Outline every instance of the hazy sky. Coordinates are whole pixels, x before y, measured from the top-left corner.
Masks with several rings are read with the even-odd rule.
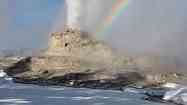
[[[187,31],[187,13],[186,15],[187,7],[187,0],[129,0],[130,2],[129,6],[114,23],[112,29],[106,33],[106,37],[107,41],[111,42],[114,46],[119,48],[128,49],[135,51],[140,52],[147,50],[154,50],[167,49],[167,51],[175,55],[177,53],[176,55],[185,54],[187,51],[183,49],[187,49],[186,45],[187,45],[186,41],[187,37],[186,33]],[[0,0],[0,49],[31,48],[39,48],[46,43],[48,34],[52,30],[55,20],[59,14],[59,10],[62,10],[64,0]],[[99,4],[100,8],[104,7],[108,3],[106,2],[112,0],[104,0],[103,4]],[[97,11],[98,9],[93,8]],[[94,17],[99,17],[98,15]]]
[[[37,48],[43,46],[44,42],[46,42],[48,33],[50,30],[52,26],[52,24],[56,17],[59,8],[61,8],[63,0],[0,0],[0,50],[2,49],[6,49],[27,48]]]

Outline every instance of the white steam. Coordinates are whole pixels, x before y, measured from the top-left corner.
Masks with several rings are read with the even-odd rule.
[[[184,13],[187,9],[185,5],[187,2],[186,0],[181,0],[179,3],[178,0],[155,0],[157,1],[149,0],[129,0],[130,2],[127,7],[116,19],[113,23],[110,30],[108,30],[103,34],[95,36],[99,39],[99,38],[103,37],[102,38],[113,47],[117,49],[122,53],[136,55],[153,55],[168,56],[176,59],[177,65],[181,67],[187,65],[187,58],[186,54],[187,52],[186,41],[187,37],[186,33],[187,33],[186,29],[187,15]],[[60,21],[65,18],[67,18],[65,23],[69,27],[74,28],[78,27],[82,29],[81,30],[90,32],[91,34],[96,32],[95,31],[106,18],[109,15],[112,8],[118,0],[66,0],[66,6],[69,7],[64,9],[60,12],[63,16]],[[68,16],[66,17],[64,14],[66,11]],[[64,29],[60,26],[61,31]],[[59,21],[56,23],[59,25]],[[187,67],[183,67],[186,69]]]
[[[67,8],[67,25],[68,27],[73,29],[78,28],[80,27],[80,23],[81,9],[81,0],[66,0]]]
[[[55,28],[57,28],[61,29],[62,31],[62,25],[63,27],[64,23],[70,28],[80,28],[81,30],[88,31],[91,33],[96,30],[96,29],[102,22],[104,18],[108,15],[111,8],[116,1],[112,0],[66,0],[65,3],[66,1],[65,7],[67,8],[63,8],[60,13],[62,16],[60,16],[60,19],[62,20],[58,20],[57,24]],[[60,22],[60,24],[59,26],[59,21],[62,21],[63,18],[66,18],[66,22]],[[63,15],[66,13],[66,16]],[[60,28],[58,27],[60,26]]]

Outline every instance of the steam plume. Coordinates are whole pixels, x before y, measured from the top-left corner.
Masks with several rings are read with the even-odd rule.
[[[168,63],[171,61],[176,62],[179,67],[185,66],[183,71],[186,71],[187,59],[186,52],[187,54],[186,41],[186,35],[187,31],[185,29],[187,20],[187,16],[184,10],[187,9],[185,5],[187,2],[186,0],[181,0],[181,2],[177,2],[177,0],[164,0],[166,1],[160,0],[155,1],[145,0],[140,1],[134,0],[128,0],[131,2],[126,10],[116,19],[111,28],[111,29],[103,34],[95,36],[99,39],[104,36],[103,40],[110,44],[115,48],[119,50],[120,53],[126,53],[132,55],[157,55],[170,57],[172,58],[168,61],[164,59],[163,63]],[[69,27],[73,28],[80,27],[82,31],[87,31],[94,34],[96,29],[103,20],[110,13],[111,7],[119,0],[66,0],[66,6],[69,8],[63,8],[60,13],[63,15],[57,23],[57,24],[61,23],[65,24],[65,21],[61,22],[64,17],[66,18],[65,13],[68,12],[66,24]],[[62,29],[62,27],[59,28]]]
[[[79,0],[66,0],[67,8],[67,23],[68,27],[73,29],[78,28],[79,28],[80,22],[79,24],[81,13],[81,1]]]

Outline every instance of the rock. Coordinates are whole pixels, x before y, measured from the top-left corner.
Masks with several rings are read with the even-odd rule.
[[[4,70],[9,76],[11,76],[21,73],[25,72],[30,70],[31,58],[32,57],[28,57],[26,58],[21,60],[16,63],[15,62],[12,66],[8,67]]]
[[[116,89],[121,90],[125,86],[129,86],[133,84],[141,83],[142,87],[148,87],[155,86],[159,85],[167,80],[170,76],[165,76],[158,74],[150,72],[154,66],[155,60],[154,58],[143,60],[140,58],[135,59],[130,57],[120,56],[114,52],[114,50],[108,46],[103,42],[97,40],[87,33],[75,29],[73,30],[68,28],[63,32],[53,33],[50,40],[49,47],[43,52],[41,52],[39,56],[28,57],[21,59],[17,62],[10,65],[4,71],[10,76],[12,76],[15,82],[24,83],[28,83],[42,85],[58,85],[76,87],[94,88],[105,89]],[[158,56],[155,63],[159,64]],[[175,74],[172,78],[179,78]],[[146,71],[142,70],[146,69]]]
[[[8,72],[11,72],[15,74],[11,74],[14,78],[14,82],[31,84],[46,85],[54,85],[69,86],[78,88],[82,87],[86,88],[103,89],[111,89],[120,90],[124,87],[130,84],[132,84],[136,82],[141,81],[145,78],[137,72],[126,72],[124,69],[124,72],[118,73],[111,73],[106,70],[91,70],[93,69],[87,70],[74,70],[70,71],[60,70],[54,71],[56,70],[42,70],[38,71],[38,70],[35,71],[31,69],[29,70],[27,69],[31,66],[28,65],[30,62],[29,58],[28,58],[15,64],[14,67],[8,68],[12,70]],[[26,63],[24,68],[20,69],[24,71],[17,71],[19,66],[17,65],[25,65],[21,63],[23,62]],[[29,62],[26,62],[24,61],[28,61]]]
[[[25,59],[22,57],[0,57],[0,69],[4,69],[11,66],[16,63],[22,59]]]

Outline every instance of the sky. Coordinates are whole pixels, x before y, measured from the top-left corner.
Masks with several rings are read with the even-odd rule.
[[[57,16],[59,10],[63,5],[63,0],[0,0],[0,50],[8,49],[31,48],[39,48],[44,47],[44,45],[48,39],[47,38],[55,19]]]
[[[128,0],[130,1],[127,9],[123,11],[121,15],[115,20],[113,24],[112,29],[106,32],[105,39],[107,41],[117,48],[137,52],[143,52],[147,51],[160,52],[173,55],[185,55],[187,52],[187,41],[186,43],[187,35],[187,13],[186,15],[187,7],[187,0]],[[41,48],[46,47],[48,39],[49,33],[53,31],[54,25],[60,20],[65,18],[63,8],[64,4],[64,0],[0,0],[0,50],[6,49],[29,48]],[[89,16],[85,16],[89,22],[86,23],[86,27],[93,26],[98,26],[94,23],[100,23],[99,19],[105,11],[101,10],[106,8],[111,0],[103,0],[100,2],[98,2],[102,0],[96,0],[95,4],[89,7],[93,7],[93,10],[90,8]],[[57,16],[62,15],[60,18]]]

